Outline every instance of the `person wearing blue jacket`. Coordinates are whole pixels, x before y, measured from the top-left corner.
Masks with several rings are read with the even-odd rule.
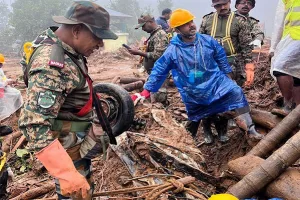
[[[176,86],[186,107],[187,113],[190,121],[186,129],[195,137],[201,120],[208,117],[220,118],[218,125],[224,126],[217,128],[219,140],[224,142],[228,140],[227,133],[227,121],[224,123],[224,117],[217,114],[232,111],[233,116],[244,123],[244,128],[249,134],[257,139],[261,139],[262,135],[257,132],[251,118],[249,113],[250,109],[246,98],[242,90],[230,77],[232,70],[227,60],[226,53],[216,40],[209,36],[197,33],[195,24],[193,21],[194,17],[189,11],[182,9],[177,9],[172,14],[170,20],[171,27],[176,29],[177,35],[171,41],[167,49],[161,57],[156,62],[147,82],[145,83],[143,92],[131,96],[133,101],[140,97],[149,98],[151,92],[157,92],[167,77],[170,70]],[[204,130],[205,143],[213,143],[213,138],[211,131]]]

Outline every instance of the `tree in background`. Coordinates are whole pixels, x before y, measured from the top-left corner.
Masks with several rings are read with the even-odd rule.
[[[9,29],[10,35],[5,36],[10,38],[1,38],[1,39],[7,41],[7,44],[12,43],[9,45],[16,43],[23,43],[27,41],[32,41],[37,35],[50,26],[55,24],[52,19],[52,15],[62,15],[67,10],[68,6],[70,6],[73,1],[71,0],[16,0],[12,5],[12,12],[9,18],[9,23],[10,27]]]
[[[158,0],[158,2],[157,0],[158,4],[157,6],[159,14],[161,15],[162,11],[167,8],[172,9],[173,5],[173,1],[171,0]]]
[[[149,6],[144,8],[141,8],[138,1],[136,0],[111,0],[110,3],[109,8],[116,11],[132,16],[132,18],[126,19],[124,19],[125,24],[126,22],[127,27],[127,31],[129,34],[129,43],[136,42],[136,41],[142,39],[140,38],[144,36],[146,37],[148,36],[145,32],[140,29],[141,30],[136,30],[134,29],[137,24],[138,18],[144,13],[153,13],[153,9]]]
[[[7,44],[6,46],[7,40],[11,34],[9,31],[10,28],[9,27],[8,23],[10,11],[7,4],[3,1],[0,1],[1,6],[0,13],[0,48],[0,52],[5,53],[7,48]]]

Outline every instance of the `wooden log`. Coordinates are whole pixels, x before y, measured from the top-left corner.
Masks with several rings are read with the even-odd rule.
[[[135,82],[142,81],[144,83],[145,83],[145,79],[133,77],[121,77],[120,80],[120,84],[127,84]]]
[[[299,169],[292,168],[288,168],[285,172],[281,174],[278,178],[266,187],[266,191],[265,192],[268,197],[276,197],[288,200],[296,200],[300,199],[300,192],[299,188],[300,184],[300,173]],[[235,174],[237,176],[242,178],[248,174],[257,167],[264,162],[264,159],[254,156],[245,156],[229,162],[228,164],[229,170]]]
[[[279,149],[275,152],[267,159],[261,163],[261,164],[248,174],[240,181],[231,188],[230,188],[228,192],[240,199],[248,198],[253,196],[267,185],[269,184],[284,172],[285,168],[286,169],[294,163],[300,158],[300,131],[289,140]]]
[[[287,138],[298,125],[299,125],[300,121],[300,105],[299,105],[286,117],[273,129],[254,147],[252,149],[247,155],[253,155],[264,158],[263,157],[268,155],[271,152],[281,143],[283,139]]]
[[[2,143],[2,151],[6,152],[6,153],[10,152],[11,144],[12,146],[12,141],[17,138],[22,136],[22,133],[19,131],[13,133],[9,135],[8,134],[5,138],[4,136],[4,141]]]
[[[19,140],[10,153],[13,153],[26,141],[26,137],[23,135],[22,135]]]
[[[139,81],[131,83],[124,85],[121,86],[127,91],[130,92],[137,89],[141,89],[143,87],[144,83],[142,81]]]
[[[252,118],[255,123],[261,126],[271,130],[272,129],[283,120],[279,117],[269,112],[256,109],[252,109],[250,113]]]
[[[12,200],[22,200],[35,199],[40,196],[46,194],[55,189],[55,186],[54,181],[53,183],[49,183],[37,188],[32,189],[27,191],[28,192],[23,193],[18,196],[11,199]]]

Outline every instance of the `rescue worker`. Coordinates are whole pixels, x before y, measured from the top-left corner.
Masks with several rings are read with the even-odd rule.
[[[224,48],[229,62],[233,69],[233,78],[240,87],[245,83],[245,85],[251,85],[254,80],[254,69],[255,67],[252,60],[252,51],[253,47],[249,44],[253,41],[252,40],[250,28],[246,17],[237,13],[231,12],[230,6],[231,2],[230,0],[212,0],[212,5],[216,10],[216,12],[213,12],[204,16],[199,32],[203,34],[207,34],[211,36],[217,40]],[[236,63],[236,57],[238,54],[242,55],[241,59],[245,61],[246,65],[244,66],[238,66]],[[246,83],[245,81],[244,68],[246,72]]]
[[[275,18],[275,24],[273,33],[272,38],[270,52],[270,57],[272,57],[271,68],[271,73],[276,79],[279,86],[281,92],[284,98],[284,104],[282,109],[274,109],[272,113],[281,115],[285,116],[294,108],[294,104],[299,105],[300,103],[300,62],[299,64],[300,56],[300,11],[300,0],[279,0]]]
[[[254,0],[236,0],[235,8],[237,9],[235,12],[240,15],[242,15],[246,17],[251,29],[251,33],[252,39],[253,40],[250,44],[255,46],[256,47],[261,48],[264,38],[264,34],[259,25],[259,20],[249,15],[249,12],[254,8],[255,8],[256,1]]]
[[[157,25],[160,25],[165,32],[167,33],[171,33],[172,31],[172,30],[169,25],[168,20],[169,20],[172,13],[172,10],[168,8],[164,9],[162,12],[162,16],[161,16],[157,19],[156,20]]]
[[[93,188],[93,184],[91,174],[91,160],[93,151],[103,152],[108,144],[108,136],[101,128],[92,124],[93,119],[92,98],[92,81],[88,74],[88,69],[86,65],[86,57],[88,57],[96,50],[103,46],[103,39],[117,39],[117,36],[109,28],[110,17],[108,12],[100,6],[90,1],[77,1],[73,3],[64,16],[53,16],[53,20],[62,26],[58,27],[51,27],[37,37],[33,44],[34,50],[25,68],[25,72],[24,76],[28,75],[28,84],[27,97],[19,121],[19,127],[28,141],[28,149],[35,152],[35,156],[45,167],[51,176],[55,177],[56,189],[59,199],[67,199],[72,198],[81,199],[91,199]]]
[[[169,71],[171,71],[175,83],[185,105],[190,122],[186,129],[195,137],[201,120],[206,117],[221,113],[225,113],[229,111],[233,111],[235,117],[243,122],[250,136],[261,137],[261,134],[257,133],[249,113],[249,106],[241,88],[228,77],[232,70],[227,60],[225,51],[219,43],[211,37],[203,34],[197,33],[194,21],[195,16],[188,11],[183,9],[177,9],[172,14],[170,20],[170,26],[176,30],[177,34],[171,41],[169,46],[162,56],[155,64],[153,69],[147,81],[144,86],[144,90],[141,93],[130,96],[134,102],[140,96],[144,98],[149,98],[151,92],[156,92],[162,85],[168,75]],[[205,135],[206,139],[212,140],[212,135]],[[219,137],[222,138],[226,132],[219,132]]]
[[[216,12],[213,12],[204,16],[199,32],[203,34],[207,34],[211,36],[217,40],[221,44],[225,50],[227,57],[229,63],[233,69],[233,73],[230,75],[236,82],[239,86],[252,84],[254,80],[254,65],[252,59],[252,51],[253,47],[250,43],[253,41],[251,35],[251,29],[246,17],[238,13],[232,12],[230,8],[231,0],[212,0],[212,5],[216,10]],[[204,135],[212,135],[211,123],[215,123],[216,125],[217,132],[227,131],[227,124],[228,120],[221,116],[209,116],[202,121]],[[214,141],[209,139],[213,137],[207,137],[206,143],[210,144]],[[219,141],[224,142],[228,141],[229,137],[224,137]],[[233,126],[234,122],[230,121],[230,126]],[[246,83],[245,80],[245,74],[244,70],[246,70]]]
[[[157,25],[153,16],[149,14],[143,14],[138,20],[138,24],[135,29],[136,29],[142,28],[142,30],[150,34],[149,38],[145,41],[144,45],[146,50],[144,51],[136,49],[131,49],[133,48],[128,49],[129,52],[134,55],[138,55],[144,57],[144,66],[148,74],[150,74],[154,64],[158,58],[160,58],[163,53],[166,49],[168,45],[168,40],[167,33],[163,30],[161,26]]]
[[[3,67],[5,63],[5,58],[3,54],[0,54],[0,104],[2,104],[2,106],[5,106],[3,102],[1,101],[4,96],[5,88],[8,85],[12,83],[12,81],[9,81],[5,75],[3,69]],[[12,128],[10,126],[4,125],[0,125],[0,136],[4,136],[13,132]],[[1,115],[2,111],[2,107],[0,107],[0,120],[2,119]]]

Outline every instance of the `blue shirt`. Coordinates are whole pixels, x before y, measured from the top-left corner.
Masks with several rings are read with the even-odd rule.
[[[158,17],[160,18],[156,19],[156,23],[161,26],[163,30],[167,32],[168,28],[169,30],[169,25],[166,19],[162,17]]]

